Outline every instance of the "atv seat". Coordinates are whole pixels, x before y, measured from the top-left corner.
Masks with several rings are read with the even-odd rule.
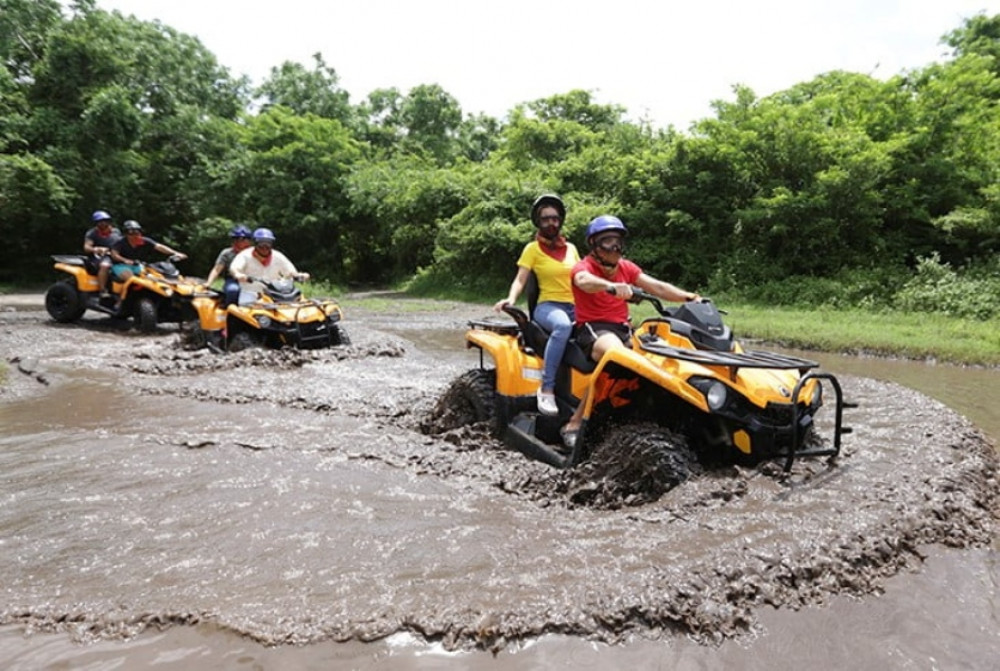
[[[92,259],[91,255],[52,255],[52,259],[57,263],[74,266],[81,266],[85,268],[90,275],[97,275],[98,270]]]
[[[506,308],[506,312],[512,316],[517,324],[522,335],[524,344],[534,352],[537,356],[542,357],[550,334],[539,324],[529,319],[527,315],[521,310],[512,306]],[[569,339],[563,357],[562,363],[570,366],[584,373],[591,373],[596,367],[597,363],[585,354],[573,338]]]

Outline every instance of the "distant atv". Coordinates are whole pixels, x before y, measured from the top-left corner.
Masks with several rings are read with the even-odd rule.
[[[480,351],[480,366],[461,375],[443,397],[448,402],[437,406],[460,422],[486,421],[495,435],[528,456],[556,467],[574,466],[588,459],[594,446],[609,438],[622,445],[622,432],[634,433],[634,441],[659,442],[673,485],[687,478],[693,460],[753,463],[769,459],[783,459],[786,472],[797,457],[839,455],[842,435],[851,431],[842,425],[843,409],[854,406],[844,402],[839,382],[830,373],[808,372],[819,364],[796,357],[759,351],[744,351],[709,299],[667,308],[655,297],[633,286],[633,302],[649,301],[660,315],[642,322],[633,335],[630,349],[613,349],[596,363],[571,339],[558,372],[555,393],[560,415],[552,417],[538,413],[535,393],[540,386],[547,332],[517,307],[505,307],[515,324],[487,320],[470,322],[465,344]],[[823,403],[823,380],[833,389],[835,414],[832,445],[825,444],[816,434],[814,418]],[[573,449],[563,447],[559,431],[589,388],[580,434]]]
[[[68,277],[52,285],[47,291],[45,298],[46,309],[55,322],[66,323],[77,321],[88,309],[122,319],[133,318],[138,328],[145,333],[155,332],[158,324],[180,322],[191,317],[191,298],[200,290],[198,282],[182,277],[174,264],[180,257],[172,256],[167,260],[141,265],[141,271],[123,282],[109,278],[111,296],[101,299],[96,269],[91,267],[86,256],[76,255],[53,255],[56,270],[67,273]]]
[[[198,328],[205,343],[213,350],[236,352],[252,347],[315,349],[350,344],[350,338],[340,322],[344,316],[340,307],[334,300],[304,299],[292,280],[288,279],[269,281],[250,278],[264,285],[264,290],[252,301],[222,308],[218,292],[196,296],[192,304],[198,319]]]

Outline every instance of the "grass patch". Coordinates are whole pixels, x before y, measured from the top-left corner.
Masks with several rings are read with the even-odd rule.
[[[978,320],[958,318],[935,313],[879,312],[852,310],[782,308],[739,304],[722,306],[728,313],[725,319],[740,340],[759,339],[789,347],[832,352],[864,353],[924,360],[928,359],[961,364],[1000,366],[1000,319]]]

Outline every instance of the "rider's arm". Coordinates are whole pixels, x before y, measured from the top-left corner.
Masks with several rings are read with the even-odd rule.
[[[679,288],[672,284],[654,278],[642,272],[636,280],[635,284],[644,290],[657,296],[665,300],[680,302],[697,300],[699,295]]]
[[[224,268],[224,264],[216,264],[210,271],[206,280],[206,285],[211,285],[221,274]]]
[[[527,281],[530,271],[529,267],[519,266],[518,271],[513,280],[509,289],[508,296],[495,304],[494,309],[499,312],[505,306],[515,304],[523,289]]]
[[[245,271],[246,269],[246,257],[241,254],[236,255],[229,267],[229,275],[239,282],[248,282],[248,276]]]
[[[133,265],[136,263],[134,259],[129,259],[123,256],[116,248],[112,247],[110,250],[110,255],[115,263],[127,264],[128,265]]]
[[[625,299],[631,296],[631,292],[627,283],[614,283],[604,278],[599,277],[585,270],[581,270],[573,276],[573,283],[579,288],[587,293],[592,293],[607,292]]]
[[[157,251],[163,254],[167,255],[180,257],[181,261],[182,260],[187,258],[186,254],[179,252],[164,244],[160,243],[155,243],[154,248]]]

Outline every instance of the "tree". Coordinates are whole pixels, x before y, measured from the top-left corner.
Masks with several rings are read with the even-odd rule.
[[[399,117],[405,130],[402,146],[405,151],[416,152],[425,151],[441,165],[450,163],[457,153],[457,133],[462,120],[462,111],[456,99],[436,84],[414,86],[403,100],[399,112]]]
[[[341,243],[349,204],[344,192],[346,179],[353,165],[360,157],[360,147],[340,122],[308,114],[300,116],[283,107],[273,107],[266,112],[251,118],[240,128],[239,141],[229,157],[214,168],[215,212],[233,220],[246,220],[274,228],[279,240],[278,244],[296,263],[316,274],[338,280],[345,279],[344,264],[346,251]]]
[[[287,61],[280,66],[271,69],[270,77],[257,89],[256,94],[263,98],[262,111],[279,104],[301,115],[309,113],[319,117],[340,120],[346,127],[351,127],[355,124],[353,108],[349,105],[349,93],[339,87],[339,78],[334,68],[327,66],[320,52],[313,55],[314,65],[312,71],[308,71],[303,65]]]

